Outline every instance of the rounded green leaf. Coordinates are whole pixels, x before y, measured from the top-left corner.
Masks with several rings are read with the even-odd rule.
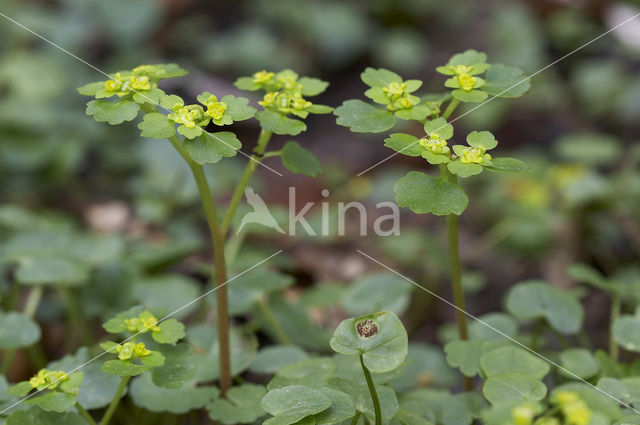
[[[283,345],[277,345],[264,348],[260,350],[250,366],[249,369],[253,372],[265,374],[273,374],[283,367],[307,359],[307,354],[303,349],[295,346]]]
[[[104,363],[101,368],[102,371],[107,374],[121,377],[130,376],[136,376],[150,369],[147,365],[135,364],[130,362],[117,359],[113,360],[109,360]]]
[[[459,160],[447,162],[447,167],[450,172],[460,177],[465,178],[475,175],[479,174],[483,171],[483,167],[481,165],[474,163],[463,163]]]
[[[322,172],[322,166],[318,160],[312,152],[302,147],[296,141],[290,141],[286,143],[281,152],[281,159],[284,166],[290,171],[294,173],[303,174],[311,177],[315,177]]]
[[[352,315],[361,315],[371,311],[380,311],[384,310],[391,311],[397,314],[402,314],[409,304],[409,297],[411,292],[415,287],[408,281],[390,272],[382,272],[362,277],[351,284],[343,297],[342,303],[348,313]]]
[[[184,382],[192,379],[195,375],[195,366],[193,360],[193,348],[190,344],[182,343],[174,345],[163,344],[158,347],[158,351],[164,356],[164,364],[158,367],[154,367],[151,371],[152,380],[156,386],[166,388],[181,388]]]
[[[181,318],[190,314],[197,306],[193,304],[189,305],[187,304],[200,295],[200,286],[197,282],[185,276],[184,275],[162,275],[155,277],[148,277],[136,282],[133,286],[133,297],[147,308],[162,315],[171,313],[175,311],[172,317]]]
[[[49,257],[26,257],[20,260],[16,273],[16,280],[21,283],[27,285],[42,285],[51,284],[63,286],[77,286],[89,281],[89,269],[84,265],[67,258]]]
[[[377,133],[385,131],[395,126],[396,120],[393,114],[387,110],[376,107],[360,100],[347,100],[339,107],[335,109],[334,114],[338,117],[336,121],[337,124],[348,127],[354,132],[373,133]]]
[[[185,337],[186,335],[185,330],[185,326],[181,323],[175,319],[167,319],[162,321],[157,325],[162,329],[158,332],[152,332],[152,336],[155,341],[164,344],[172,344]]]
[[[243,385],[233,387],[226,393],[226,399],[216,399],[206,407],[210,418],[215,421],[230,425],[242,423],[252,423],[266,414],[261,405],[262,398],[266,395],[267,391],[262,385],[250,384],[241,384]]]
[[[298,81],[302,86],[301,94],[306,97],[307,96],[315,96],[324,92],[329,85],[329,83],[322,80],[316,78],[306,77],[301,77]]]
[[[476,147],[481,146],[488,150],[493,149],[499,144],[492,133],[488,131],[473,131],[467,135],[466,140],[470,147]]]
[[[28,317],[18,312],[0,313],[0,349],[13,349],[30,346],[35,343],[40,339],[41,333],[39,326],[32,320]]]
[[[408,391],[412,389],[422,387],[427,385],[431,387],[444,387],[455,384],[459,378],[456,372],[448,366],[441,348],[427,343],[414,342],[409,344],[407,357],[404,363],[400,368],[398,372],[393,372],[394,376],[391,382],[391,386],[398,391]]]
[[[519,69],[514,67],[510,67],[500,64],[491,65],[485,76],[485,83],[482,89],[491,95],[507,98],[512,98],[521,96],[529,90],[531,86],[529,78],[525,76],[523,72]]]
[[[612,334],[615,341],[626,350],[636,352],[640,352],[640,316],[620,316],[612,325]]]
[[[130,394],[135,404],[153,412],[168,412],[176,414],[183,414],[194,409],[198,409],[203,407],[219,396],[219,391],[216,387],[210,386],[199,386],[197,387],[193,384],[186,385],[178,389],[169,389],[156,386],[153,382],[149,374],[143,374],[133,380],[130,389]]]
[[[365,366],[374,373],[388,372],[395,369],[403,362],[407,354],[408,346],[408,340],[407,333],[400,319],[392,312],[380,312],[342,321],[335,331],[330,342],[331,348],[338,353],[349,355],[362,355]]]
[[[168,119],[166,115],[155,112],[145,114],[143,121],[138,124],[138,127],[141,131],[141,136],[156,139],[165,139],[174,135],[175,135],[175,123]]]
[[[242,97],[236,97],[232,95],[225,95],[220,101],[226,104],[227,108],[225,111],[225,115],[229,115],[233,121],[241,121],[249,119],[253,117],[256,113],[257,109],[248,105],[249,99]]]
[[[14,412],[6,418],[4,425],[86,425],[86,421],[82,417],[75,413],[64,413],[48,412],[36,407],[31,409]]]
[[[452,125],[447,123],[447,121],[443,118],[437,118],[433,120],[426,121],[424,125],[424,129],[427,135],[430,135],[435,133],[446,140],[451,139],[449,138],[453,137],[454,130]]]
[[[547,389],[544,383],[533,377],[519,373],[509,373],[511,374],[500,375],[492,377],[486,380],[482,390],[484,396],[493,404],[508,400],[537,401],[542,400],[547,393]]]
[[[490,171],[495,172],[515,172],[522,173],[530,171],[529,167],[523,162],[517,159],[513,158],[497,157],[499,158],[492,158],[491,165],[486,166],[485,168]]]
[[[413,212],[418,214],[431,213],[435,215],[444,215],[451,214],[460,215],[465,209],[468,203],[468,198],[460,186],[443,179],[433,177],[420,172],[412,171],[398,181],[394,187],[394,191],[396,194],[396,202],[401,207],[409,207]]]
[[[511,346],[507,346],[487,352],[481,356],[480,363],[482,369],[487,377],[518,372],[541,380],[550,370],[549,364],[543,360],[527,351],[519,347]]]
[[[507,343],[503,340],[493,341],[482,341],[456,340],[446,344],[444,348],[447,363],[453,367],[458,368],[466,377],[472,377],[480,373],[481,369],[480,362],[482,355]]]
[[[581,348],[572,348],[564,350],[560,354],[560,363],[563,368],[571,372],[573,375],[572,375],[562,370],[559,371],[564,374],[564,375],[575,379],[574,375],[581,379],[589,379],[597,375],[600,369],[598,362],[589,350]]]
[[[46,411],[57,412],[62,413],[68,410],[76,403],[76,396],[73,394],[57,391],[51,391],[43,395],[39,395],[28,399],[22,403],[27,406],[35,405]]]
[[[230,132],[218,132],[214,133],[204,133],[192,139],[185,139],[182,143],[190,158],[199,164],[212,163],[217,163],[224,157],[231,157],[235,156],[242,145],[234,133]]]
[[[431,109],[427,106],[423,104],[417,104],[410,108],[406,109],[401,109],[395,112],[395,116],[401,119],[406,120],[412,120],[421,121],[431,114]]]
[[[384,141],[384,145],[398,152],[408,156],[420,156],[424,149],[418,142],[418,139],[414,136],[408,134],[402,133],[394,133],[387,137]]]
[[[363,378],[359,382],[340,378],[332,378],[329,382],[330,387],[349,395],[353,402],[355,409],[365,415],[370,423],[374,423],[375,413],[373,404],[369,390]],[[399,407],[398,400],[395,391],[388,386],[376,384],[376,389],[381,407],[383,424],[388,424],[398,411]]]
[[[263,423],[266,425],[288,425],[293,424],[303,419],[308,416],[322,412],[331,406],[331,399],[320,391],[301,385],[294,385],[277,389],[268,392],[262,400],[261,405],[264,410],[274,416]]]
[[[518,318],[529,320],[543,317],[555,329],[564,334],[573,334],[579,331],[583,319],[584,313],[581,305],[573,295],[541,281],[527,281],[515,285],[509,292],[507,296],[506,307],[511,314]]]
[[[112,125],[116,125],[126,121],[131,121],[137,117],[140,107],[137,103],[127,100],[121,100],[117,102],[113,102],[101,100],[93,100],[87,103],[86,114],[94,117],[95,120],[101,122],[107,122]]]
[[[401,83],[403,80],[399,75],[392,71],[383,68],[377,69],[367,67],[361,75],[361,79],[366,84],[372,87],[383,87],[388,86],[391,82]]]
[[[355,408],[351,397],[343,392],[324,387],[319,389],[319,391],[329,398],[332,404],[329,408],[315,416],[316,425],[333,425],[351,418],[355,415]]]
[[[488,96],[486,92],[482,90],[475,90],[467,91],[460,89],[456,89],[451,92],[453,97],[462,102],[467,103],[478,103],[482,102],[487,99]]]
[[[495,340],[504,340],[505,336],[515,338],[518,328],[518,326],[516,322],[510,315],[502,313],[489,313],[478,317],[483,322],[477,321],[472,321],[469,325],[469,335],[471,340],[482,340],[486,341]]]
[[[264,130],[272,131],[273,133],[283,135],[290,135],[294,136],[306,130],[307,127],[305,123],[299,120],[286,117],[285,115],[272,111],[259,111],[255,115]]]

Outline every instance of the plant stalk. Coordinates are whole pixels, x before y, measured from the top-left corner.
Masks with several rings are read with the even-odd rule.
[[[365,365],[363,360],[363,356],[361,353],[360,358],[361,364],[365,377],[369,391],[371,396],[375,414],[375,425],[382,425],[382,418],[381,407],[377,392],[370,372]]]
[[[243,197],[244,192],[250,181],[253,175],[261,157],[265,150],[272,135],[272,131],[267,131],[263,129],[259,135],[256,146],[254,149],[254,155],[252,155],[245,168],[243,175],[235,188],[222,222],[221,229],[222,236],[227,234],[236,211]]]
[[[447,214],[446,219],[448,245],[448,249],[453,300],[456,307],[456,318],[460,340],[468,340],[468,327],[466,313],[466,306],[461,279],[461,269],[459,249],[458,222],[458,216],[454,214]],[[441,178],[445,178],[453,183],[457,183],[457,176],[450,174],[445,165],[440,165]],[[473,379],[465,376],[465,391],[473,391]]]
[[[611,295],[611,302],[610,325],[610,329],[618,318],[620,314],[621,308],[621,300],[619,291],[615,290]],[[614,362],[618,361],[619,354],[619,350],[614,338],[612,332],[610,332],[609,341],[609,354],[611,358]]]
[[[360,411],[356,411],[356,413],[353,418],[351,422],[350,421],[350,425],[356,425],[359,419],[361,414]]]
[[[123,393],[129,382],[131,378],[130,376],[125,376],[127,377],[123,377],[117,390],[100,423],[100,425],[108,425],[111,418],[115,412],[117,408]]]
[[[214,257],[217,304],[218,334],[220,353],[220,389],[223,397],[231,386],[231,376],[229,330],[228,297],[226,284],[227,278],[224,244],[224,239],[218,219],[215,203],[202,166],[194,162],[182,147],[182,141],[175,135],[168,139],[190,167],[198,188],[212,240]]]
[[[453,98],[442,115],[442,117],[446,120],[450,117],[454,110],[456,109],[460,102],[457,98]]]
[[[96,423],[91,416],[88,411],[81,406],[77,401],[75,405],[75,406],[79,413],[83,418],[89,425],[96,425]]]

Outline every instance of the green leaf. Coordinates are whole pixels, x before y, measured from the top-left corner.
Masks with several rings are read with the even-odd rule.
[[[269,390],[280,388],[296,384],[303,385],[314,388],[319,388],[325,385],[330,377],[334,375],[336,371],[336,365],[332,359],[324,357],[319,357],[315,358],[310,358],[285,366],[278,370],[277,375],[269,382],[268,387]]]
[[[488,131],[473,131],[467,135],[466,140],[470,147],[476,147],[481,146],[488,150],[493,149],[499,144],[492,133]]]
[[[186,336],[185,329],[184,325],[175,319],[168,319],[161,321],[158,325],[162,331],[158,332],[152,332],[152,336],[155,341],[162,344],[172,344],[185,337]]]
[[[20,260],[16,273],[16,280],[22,284],[29,285],[41,285],[52,284],[62,286],[78,286],[89,281],[89,271],[87,267],[79,263],[66,258],[50,257],[27,257]]]
[[[153,382],[149,374],[145,374],[133,379],[130,389],[130,395],[136,405],[153,412],[169,412],[175,414],[183,414],[195,409],[200,409],[215,399],[219,396],[219,391],[216,387],[210,386],[196,386],[193,383],[178,389],[169,389],[156,386]]]
[[[192,160],[202,165],[206,163],[217,163],[224,157],[234,157],[242,145],[234,133],[230,132],[217,132],[215,133],[203,133],[198,137],[191,139],[185,139],[182,144]]]
[[[473,49],[469,49],[461,53],[458,53],[452,56],[449,60],[447,64],[449,66],[463,65],[470,66],[486,62],[487,58],[486,54],[482,52],[479,52]]]
[[[361,315],[371,311],[380,311],[384,310],[391,311],[398,315],[402,314],[409,304],[409,300],[410,294],[414,288],[412,284],[404,279],[390,272],[382,272],[362,277],[351,284],[343,297],[342,302],[345,309],[350,315]]]
[[[385,139],[385,146],[405,155],[410,156],[416,157],[421,155],[424,150],[424,148],[418,143],[418,139],[414,136],[408,134],[402,133],[394,133]]]
[[[460,89],[456,89],[451,92],[452,96],[462,102],[467,103],[478,103],[482,102],[487,99],[488,96],[486,92],[482,90],[478,90],[474,89],[469,91],[467,91]]]
[[[333,112],[338,117],[336,123],[340,125],[348,127],[354,132],[364,132],[377,133],[385,131],[395,126],[396,120],[392,113],[386,110],[374,106],[360,100],[347,100]]]
[[[493,341],[480,341],[458,340],[447,343],[444,348],[447,363],[453,367],[458,368],[466,377],[473,377],[481,372],[480,360],[483,354],[506,344],[505,340]]]
[[[274,416],[264,421],[263,425],[288,425],[293,424],[303,419],[308,416],[322,412],[331,406],[331,399],[321,392],[305,386],[299,385],[290,386],[270,391],[266,394],[262,400],[261,405],[264,410]]]
[[[193,139],[207,134],[208,133],[203,130],[203,128],[197,125],[196,126],[191,128],[184,125],[179,125],[177,129],[177,132],[182,135],[187,139]]]
[[[518,372],[541,380],[550,370],[549,364],[538,357],[521,348],[513,346],[507,346],[493,350],[482,355],[480,362],[481,367],[487,377],[492,377],[497,375],[501,375]]]
[[[611,332],[615,341],[626,350],[636,352],[640,352],[640,317],[625,315],[616,319],[612,326]]]
[[[108,360],[102,365],[101,369],[104,373],[121,377],[130,376],[136,376],[150,369],[147,365],[135,364],[127,361],[123,361],[118,359],[113,360]]]
[[[485,83],[481,88],[489,94],[505,98],[510,98],[519,97],[526,93],[531,87],[529,78],[525,76],[523,72],[518,68],[505,66],[501,64],[495,64],[490,67],[485,76]]]
[[[329,83],[316,78],[302,77],[298,81],[302,86],[301,94],[306,97],[307,96],[315,96],[325,91],[329,84]]]
[[[188,341],[194,346],[194,361],[196,368],[195,379],[199,382],[207,382],[219,378],[219,345],[217,330],[209,325],[205,324],[199,324],[194,326],[190,326],[188,330]],[[231,328],[230,335],[231,357],[231,370],[233,375],[238,375],[247,369],[255,357],[257,350],[258,343],[254,335],[242,333],[238,328]]]
[[[199,283],[183,275],[174,274],[176,275],[161,275],[137,280],[133,286],[133,297],[136,299],[148,309],[162,315],[175,312],[172,316],[179,319],[188,315],[198,307],[194,304],[188,305],[188,303],[197,298],[200,294],[200,287]]]
[[[352,400],[349,395],[348,395],[343,392],[324,387],[318,390],[331,400],[331,405],[329,408],[315,416],[315,421],[316,425],[334,425],[351,418],[355,415],[355,408]]]
[[[452,125],[447,123],[447,121],[443,118],[435,118],[437,119],[426,121],[424,125],[425,134],[430,135],[435,133],[446,140],[450,139],[453,135],[454,129]]]
[[[311,177],[315,177],[322,172],[322,166],[312,152],[302,147],[296,141],[290,141],[286,143],[281,152],[281,159],[284,166],[290,171],[294,173],[303,174]]]
[[[584,313],[582,307],[572,294],[563,291],[542,281],[526,281],[513,286],[507,295],[506,308],[511,314],[518,318],[529,320],[544,318],[555,329],[564,334],[576,334],[580,329]]]
[[[401,109],[395,112],[395,116],[401,119],[406,120],[414,120],[421,121],[431,114],[431,109],[423,104],[418,104],[408,109]]]
[[[133,306],[127,310],[119,313],[115,316],[103,324],[103,328],[110,333],[121,333],[126,330],[126,326],[124,320],[129,318],[136,317],[144,310],[144,306]]]
[[[447,167],[450,172],[460,177],[465,178],[475,175],[479,174],[483,171],[483,167],[479,164],[473,163],[463,163],[459,160],[447,162]]]
[[[0,312],[0,349],[15,349],[23,347],[27,347],[35,343],[40,339],[41,333],[39,326],[32,320],[28,317],[20,313],[16,312],[4,313]]]
[[[190,344],[182,343],[174,345],[169,345],[163,344],[158,347],[158,351],[164,356],[165,360],[163,365],[152,369],[151,372],[152,380],[156,386],[167,388],[181,388],[185,382],[192,379],[195,375],[195,366],[193,362],[193,348]]]
[[[9,387],[6,391],[6,394],[10,395],[14,397],[17,397],[21,398],[27,395],[33,388],[29,381],[23,381]]]
[[[229,286],[229,310],[231,314],[238,314],[247,312],[258,302],[264,299],[268,294],[282,290],[294,284],[294,280],[291,275],[284,274],[269,269],[265,267],[257,267],[238,276],[233,279],[234,285]]]
[[[255,116],[259,121],[261,126],[264,130],[271,131],[276,134],[285,135],[292,135],[294,136],[306,130],[307,127],[305,123],[299,120],[286,117],[285,115],[272,111],[258,111]]]
[[[216,399],[206,407],[210,418],[215,421],[230,425],[241,423],[252,423],[267,413],[261,407],[261,399],[266,395],[267,391],[262,385],[250,384],[244,384],[231,388],[228,392],[225,399]]]
[[[456,383],[458,379],[457,372],[450,368],[446,362],[445,357],[440,347],[425,343],[415,342],[409,344],[407,357],[404,363],[400,368],[391,381],[391,386],[397,391],[407,391],[427,385],[433,387],[444,387],[452,385]]]
[[[478,393],[460,393],[449,398],[443,408],[442,413],[442,420],[443,425],[470,425],[474,420],[480,416],[480,412],[486,408],[488,404]]]
[[[573,348],[564,350],[560,354],[560,363],[563,368],[573,373],[573,375],[561,370],[559,371],[566,376],[575,379],[575,376],[584,379],[589,379],[597,375],[600,369],[598,362],[589,350],[581,348]]]
[[[357,382],[340,378],[332,378],[329,382],[329,386],[350,396],[356,410],[364,414],[370,423],[374,423],[375,417],[374,408],[368,388],[363,379]],[[377,391],[381,407],[383,424],[389,424],[399,409],[398,401],[395,392],[387,386],[381,385],[376,385],[376,391]]]
[[[502,313],[488,313],[478,317],[483,322],[477,321],[472,321],[469,325],[469,335],[471,340],[481,340],[485,341],[500,340],[504,340],[505,336],[515,338],[517,333],[518,327],[517,323],[510,315]]]
[[[81,347],[75,355],[68,355],[59,360],[50,363],[47,368],[51,370],[58,370],[69,371],[81,367],[84,375],[82,382],[78,390],[77,400],[82,406],[88,410],[99,409],[107,406],[113,398],[120,383],[120,378],[110,375],[106,375],[101,371],[102,359],[96,359],[90,362],[89,350],[85,347]]]
[[[317,104],[313,104],[307,108],[306,111],[313,114],[328,114],[334,111],[334,108],[330,106]]]
[[[24,401],[25,406],[35,405],[46,411],[62,413],[66,411],[76,403],[76,396],[68,393],[56,391],[50,391],[48,393],[31,398]]]
[[[144,115],[143,121],[138,124],[138,127],[141,131],[141,136],[156,139],[165,139],[175,135],[175,127],[174,122],[170,120],[163,114],[154,112],[155,113],[148,113]]]
[[[408,339],[406,331],[400,319],[392,312],[379,312],[342,321],[334,332],[330,342],[331,349],[339,353],[349,355],[361,355],[365,365],[371,372],[378,373],[387,372],[395,369],[403,362],[407,354],[408,344]]]
[[[394,187],[394,191],[396,194],[396,202],[401,207],[408,207],[415,213],[420,214],[431,213],[435,215],[442,215],[453,214],[460,215],[465,209],[468,203],[468,198],[460,186],[443,179],[430,176],[420,172],[412,171],[398,181]]]
[[[237,88],[241,90],[252,91],[256,91],[261,89],[260,85],[253,82],[253,77],[239,77],[234,83],[234,84]]]
[[[286,345],[276,345],[261,349],[251,364],[249,368],[252,372],[264,374],[273,374],[283,367],[304,360],[308,357],[305,351],[299,347]]]
[[[87,103],[86,114],[94,117],[95,120],[99,122],[107,122],[112,125],[120,124],[125,121],[131,121],[137,117],[140,106],[135,102],[127,100],[121,100],[117,102],[113,102],[101,100],[93,100]]]
[[[379,69],[375,69],[368,66],[362,74],[361,73],[361,78],[364,83],[372,87],[384,87],[388,85],[393,82],[401,83],[403,81],[401,77],[396,73],[386,69],[381,68]]]
[[[83,95],[90,96],[95,96],[98,91],[104,89],[105,85],[105,81],[101,81],[97,82],[92,82],[78,88],[77,89],[78,92]]]
[[[6,418],[4,425],[86,425],[85,420],[76,413],[59,413],[43,411],[39,407],[26,410],[14,412]]]
[[[538,401],[543,399],[546,395],[547,389],[544,383],[531,376],[518,373],[509,373],[511,374],[500,375],[489,378],[485,381],[482,391],[487,400],[493,404],[507,400]]]
[[[253,117],[257,111],[257,109],[248,105],[249,99],[242,97],[236,97],[232,95],[225,95],[220,101],[225,103],[227,106],[225,113],[229,115],[233,121],[243,121],[249,119]]]
[[[489,171],[496,172],[515,172],[522,173],[530,171],[529,167],[523,162],[517,159],[513,158],[502,158],[492,158],[492,164],[484,167]]]

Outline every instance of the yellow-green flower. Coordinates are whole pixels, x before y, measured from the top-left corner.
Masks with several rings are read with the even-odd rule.
[[[460,74],[462,75],[458,75],[458,81],[461,89],[466,90],[464,91],[469,91],[473,89],[476,83],[476,78],[468,74]]]
[[[129,341],[119,345],[115,348],[118,354],[118,358],[121,360],[128,360],[132,358],[134,354],[135,347],[134,343]]]
[[[447,145],[447,141],[443,138],[437,133],[433,133],[428,136],[420,139],[419,144],[425,148],[436,154],[446,154],[450,153],[450,149]]]
[[[59,384],[68,380],[68,376],[65,372],[48,370],[49,369],[41,369],[38,373],[29,380],[30,385],[35,389],[42,389],[46,388],[52,390],[56,388]]]
[[[150,90],[152,86],[150,82],[149,77],[145,76],[131,76],[128,83],[128,86],[134,90]]]
[[[400,83],[396,82],[391,82],[388,86],[384,87],[383,88],[382,90],[391,98],[395,96],[399,96],[403,94],[407,88],[407,84],[404,82]]]
[[[523,404],[525,405],[521,405],[514,407],[511,411],[511,415],[515,425],[530,425],[535,415],[534,409],[529,405]]]
[[[134,355],[137,357],[144,357],[150,355],[152,351],[147,349],[144,343],[140,342],[141,343],[136,344],[134,350]]]
[[[124,319],[124,323],[128,331],[133,333],[150,331],[155,332],[161,331],[161,327],[157,326],[158,320],[153,314],[146,310],[137,317],[130,318],[128,319]]]
[[[274,105],[277,95],[278,97],[278,92],[269,92],[264,94],[263,100],[258,102],[258,104],[259,104],[266,108],[267,107]]]
[[[207,111],[204,113],[212,118],[212,119],[217,120],[221,119],[224,113],[228,107],[226,103],[218,101],[217,96],[213,95],[207,100]]]
[[[562,410],[565,417],[567,423],[571,425],[588,425],[591,419],[592,413],[585,402],[580,399],[580,400],[568,403],[562,406]]]
[[[191,129],[196,127],[196,121],[199,121],[199,117],[201,120],[201,113],[197,106],[199,105],[189,105],[185,106],[179,103],[173,106],[172,110],[173,112],[168,115],[168,118],[178,124],[182,124],[186,127]]]
[[[309,108],[312,104],[312,102],[308,101],[302,97],[302,96],[300,92],[296,92],[291,98],[291,104],[293,108],[300,111]]]
[[[484,162],[491,161],[492,158],[490,154],[485,153],[486,151],[481,145],[476,147],[472,147],[464,148],[460,157],[460,162],[464,164],[468,164],[472,163],[481,164]]]
[[[257,84],[266,83],[271,82],[274,76],[274,72],[268,72],[265,70],[261,70],[263,71],[258,72],[253,75],[253,82]]]

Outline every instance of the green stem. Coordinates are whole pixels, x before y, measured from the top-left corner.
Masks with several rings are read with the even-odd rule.
[[[620,314],[621,308],[621,300],[619,291],[615,290],[611,296],[611,302],[610,325],[610,329],[613,324],[618,318]],[[618,347],[613,337],[613,335],[610,331],[609,344],[609,354],[611,358],[614,362],[618,362],[619,351]]]
[[[111,418],[115,412],[117,408],[123,393],[131,377],[127,376],[123,377],[117,390],[101,421],[100,420],[100,425],[108,425]]]
[[[245,168],[243,175],[235,188],[222,222],[221,228],[221,232],[224,236],[228,231],[236,211],[244,195],[244,191],[249,183],[262,155],[263,154],[272,135],[272,131],[267,131],[263,129],[259,135],[256,146],[254,149],[255,154],[252,155]]]
[[[448,243],[448,249],[453,300],[456,307],[456,318],[460,340],[468,340],[468,327],[466,315],[466,308],[463,289],[461,279],[461,270],[458,235],[458,216],[454,214],[447,214],[446,220]],[[457,176],[452,174],[447,169],[445,164],[440,165],[441,178],[446,179],[453,183],[457,183]],[[465,390],[469,391],[473,391],[473,379],[465,376]]]
[[[277,319],[265,299],[261,299],[258,303],[260,310],[269,324],[272,328],[278,340],[281,344],[288,345],[292,345],[292,342],[286,333],[277,320]]]
[[[241,231],[236,234],[232,234],[226,244],[225,250],[226,256],[226,260],[229,265],[232,265],[236,257],[239,250],[243,243],[247,233],[245,231]]]
[[[530,345],[530,349],[533,351],[537,351],[540,338],[541,335],[546,325],[546,323],[544,319],[539,319],[534,328]]]
[[[96,423],[91,416],[88,411],[81,406],[77,401],[75,405],[75,406],[79,413],[85,420],[89,425],[96,425]]]
[[[214,257],[217,304],[218,336],[220,351],[220,389],[223,397],[231,386],[231,376],[229,330],[228,297],[226,284],[227,280],[226,264],[224,248],[224,237],[218,219],[215,203],[202,166],[194,162],[183,148],[180,139],[174,135],[168,139],[187,163],[190,168],[195,179],[204,210],[212,241]]]
[[[453,98],[442,115],[442,116],[445,120],[449,118],[460,102],[457,98]]]
[[[361,353],[360,357],[360,361],[365,377],[369,391],[371,396],[375,414],[375,425],[381,425],[382,423],[381,405],[375,387],[375,385],[371,376],[370,372],[365,365],[363,360],[363,356]]]
[[[23,311],[24,315],[25,315],[31,319],[33,319],[42,298],[43,292],[43,286],[34,286],[31,290],[25,303]],[[6,374],[14,358],[16,353],[16,349],[10,349],[5,352],[4,360],[0,374]]]
[[[350,424],[351,425],[356,425],[360,417],[361,413],[360,411],[356,411],[356,413],[353,418]]]

